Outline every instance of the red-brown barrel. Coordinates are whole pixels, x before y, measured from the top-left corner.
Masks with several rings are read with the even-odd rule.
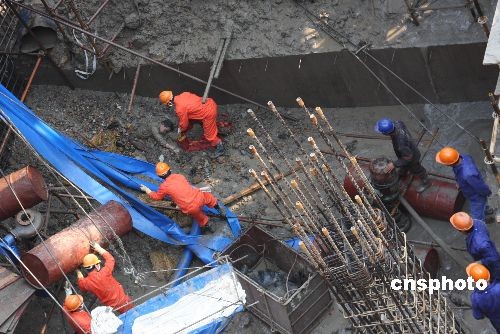
[[[416,190],[420,181],[417,177],[411,184],[404,197],[420,215],[427,217],[448,221],[449,217],[461,209],[464,203],[464,198],[462,194],[458,189],[456,183],[439,179],[431,178],[431,186],[421,193],[417,193]],[[356,195],[357,191],[351,179],[347,175],[344,179],[344,187],[347,193],[352,197]],[[364,182],[355,175],[356,182],[362,189],[364,186]],[[362,166],[364,173],[369,177],[367,166]],[[401,187],[408,181],[407,177],[401,179]],[[352,165],[350,169],[352,175],[354,172]]]
[[[404,197],[417,212],[423,216],[447,221],[456,212],[460,210],[463,205],[465,200],[456,183],[430,178],[431,186],[421,193],[416,192],[416,188],[420,182],[417,178],[408,189]],[[404,178],[402,182],[408,182]]]
[[[60,268],[66,273],[74,271],[82,262],[83,257],[90,252],[89,241],[96,241],[104,247],[107,247],[107,239],[113,241],[116,235],[121,236],[131,231],[132,227],[132,220],[130,215],[126,208],[119,203],[114,201],[110,201],[85,217],[79,220],[67,228],[48,238],[45,242],[38,245],[22,256],[22,260],[30,271],[34,274],[43,285],[49,285],[59,280],[63,275]],[[23,268],[25,276],[33,285],[38,286],[33,277]]]
[[[436,278],[440,265],[439,257],[438,253],[435,248],[431,247],[413,245],[413,250],[416,256],[421,262],[424,269],[430,274],[431,278]]]
[[[6,178],[0,178],[0,221],[15,215],[23,209],[19,203],[19,200],[25,209],[28,209],[41,202],[47,200],[48,196],[48,192],[46,184],[42,176],[37,169],[31,166],[27,166],[6,176]]]

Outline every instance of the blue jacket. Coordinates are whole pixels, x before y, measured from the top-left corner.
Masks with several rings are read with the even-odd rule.
[[[485,317],[489,318],[493,326],[496,329],[497,333],[500,333],[500,283],[496,282],[491,282],[483,291],[475,289],[471,296],[473,315],[475,319],[482,319]]]
[[[489,233],[485,223],[474,218],[472,231],[467,235],[466,240],[467,250],[475,261],[481,261],[490,271],[493,280],[497,280],[500,279],[500,255],[497,250],[495,244],[491,241]]]
[[[461,163],[453,167],[455,177],[460,189],[464,195],[469,200],[477,196],[488,197],[491,193],[491,192],[488,186],[484,181],[471,156],[467,155],[459,155],[462,159]]]

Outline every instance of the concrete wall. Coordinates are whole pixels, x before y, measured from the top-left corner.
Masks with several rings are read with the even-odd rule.
[[[352,55],[345,51],[291,56],[225,61],[220,78],[213,83],[217,85],[262,104],[272,99],[278,106],[296,106],[294,98],[301,96],[307,104],[329,107],[340,107],[390,105],[399,103],[371,75]],[[494,66],[483,66],[482,61],[486,43],[472,44],[431,46],[424,48],[381,49],[370,51],[374,56],[398,75],[402,77],[433,102],[445,103],[486,100],[488,92],[494,90],[499,70]],[[156,65],[143,65],[136,94],[144,96],[157,96],[162,89],[171,89],[175,92],[192,91],[202,96],[204,85]],[[130,93],[135,68],[128,68],[108,80],[109,74],[105,69],[99,69],[90,80],[79,80],[68,70],[68,75],[78,88]],[[422,99],[361,52],[360,57],[377,73],[404,103],[424,103]],[[59,76],[48,64],[44,64],[34,84],[64,84]],[[181,70],[204,79],[208,78],[211,63],[196,63],[177,66]],[[239,103],[238,99],[227,95],[212,88],[210,95],[220,104]]]

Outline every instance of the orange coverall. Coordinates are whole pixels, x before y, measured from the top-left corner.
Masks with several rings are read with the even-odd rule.
[[[107,251],[101,255],[107,263],[98,271],[94,269],[89,273],[87,277],[82,278],[78,278],[78,285],[81,290],[90,292],[97,296],[97,297],[103,305],[112,307],[114,309],[120,308],[117,311],[121,314],[134,307],[132,303],[122,307],[121,306],[129,302],[130,298],[125,292],[121,284],[114,278],[112,274],[115,264],[114,257]]]
[[[189,129],[189,121],[194,120],[201,121],[203,127],[205,139],[214,147],[222,141],[218,136],[218,132],[216,120],[217,118],[217,105],[213,99],[209,98],[207,99],[205,104],[202,103],[202,98],[192,93],[184,92],[174,97],[173,101],[175,105],[175,109],[179,122],[179,127],[183,133]]]
[[[73,328],[76,333],[79,334],[91,333],[91,317],[88,312],[84,310],[70,311],[65,307],[63,307],[65,311],[67,311],[70,316],[69,316],[64,313],[66,318]]]
[[[183,213],[188,214],[197,221],[200,227],[204,227],[208,222],[208,218],[202,210],[202,206],[206,205],[212,208],[217,204],[216,198],[210,193],[202,191],[192,186],[182,174],[170,174],[159,187],[158,192],[149,192],[149,197],[155,200],[162,200],[165,196],[169,196],[174,203],[180,208]]]

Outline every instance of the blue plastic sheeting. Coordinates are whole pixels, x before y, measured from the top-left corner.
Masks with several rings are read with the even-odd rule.
[[[170,282],[173,282],[172,287],[176,286],[182,283],[182,278],[186,273],[192,261],[193,257],[193,252],[189,248],[185,248],[181,257],[178,263],[176,270],[170,279]],[[198,235],[201,233],[201,229],[195,220],[193,218],[193,223],[190,234],[193,235]]]
[[[190,279],[180,285],[174,287],[163,294],[158,295],[137,306],[118,317],[123,321],[123,325],[118,329],[117,334],[131,334],[134,321],[139,317],[166,307],[175,303],[181,298],[186,295],[203,288],[208,283],[233,270],[231,264],[223,264]],[[191,334],[209,334],[220,333],[225,326],[229,323],[227,318],[220,318],[215,321],[202,327],[196,328],[189,332]],[[243,306],[239,306],[234,314],[243,310]]]
[[[295,237],[285,241],[286,245],[290,247],[297,251],[301,251],[300,248],[300,238],[296,237]],[[314,236],[309,236],[309,240],[313,243],[316,237]]]
[[[208,236],[188,235],[171,219],[155,210],[121,187],[124,186],[139,191],[139,185],[144,184],[154,190],[159,186],[143,181],[135,177],[140,175],[148,177],[156,181],[161,181],[155,174],[155,165],[118,154],[91,150],[77,142],[53,129],[45,123],[8,91],[4,86],[0,85],[0,117],[15,127],[39,154],[64,176],[70,180],[86,193],[102,204],[112,200],[118,201],[126,207],[132,217],[134,228],[152,237],[174,245],[185,245],[199,257],[203,262],[208,263],[213,261],[213,252],[222,250],[231,242],[230,238],[219,236]],[[228,211],[228,223],[234,236],[239,236],[241,230],[236,216]],[[205,212],[217,213],[215,209],[204,208]]]

